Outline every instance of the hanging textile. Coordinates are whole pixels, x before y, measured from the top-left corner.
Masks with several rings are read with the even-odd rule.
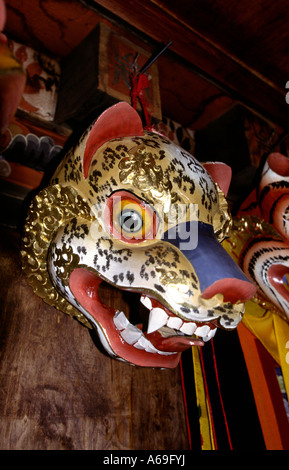
[[[255,402],[254,396],[241,345],[236,331],[230,332],[219,330],[215,338],[200,348],[193,348],[193,353],[189,350],[182,353],[182,364],[184,380],[184,397],[187,403],[187,412],[188,416],[187,423],[193,444],[197,431],[200,435],[199,448],[203,450],[218,450],[222,451],[239,450],[265,450],[266,448]]]
[[[271,356],[256,337],[241,323],[238,327],[238,332],[251,382],[254,395],[259,418],[267,450],[289,450],[289,424],[276,372],[276,363]]]
[[[210,408],[210,404],[208,400],[208,394],[206,389],[200,357],[200,352],[198,347],[194,347],[196,348],[192,348],[192,352],[194,372],[194,376],[196,391],[196,396],[197,404],[199,411],[199,418],[201,441],[201,446],[202,450],[215,450],[215,440],[214,431],[212,423],[212,413]]]
[[[251,301],[246,303],[246,311],[243,319],[243,323],[251,332],[258,339],[273,358],[281,367],[287,395],[289,398],[289,343],[289,324],[284,320],[273,310],[267,307],[271,305],[269,302],[264,303],[265,307],[260,304]]]

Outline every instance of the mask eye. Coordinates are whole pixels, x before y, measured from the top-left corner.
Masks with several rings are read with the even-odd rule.
[[[143,225],[143,216],[137,210],[130,208],[131,209],[125,208],[124,208],[119,215],[118,222],[121,229],[127,233],[136,233],[140,231],[142,229]]]
[[[105,211],[105,222],[111,233],[114,237],[130,243],[138,242],[149,239],[155,238],[158,220],[155,212],[150,205],[141,200],[132,194],[125,191],[119,191],[110,196],[107,201]]]

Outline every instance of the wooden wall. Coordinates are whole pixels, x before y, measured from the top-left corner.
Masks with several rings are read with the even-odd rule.
[[[188,450],[188,442],[183,398],[179,368],[172,370],[160,370],[134,367],[109,358],[97,347],[89,330],[70,317],[45,304],[34,294],[20,270],[18,250],[19,236],[14,232],[1,231],[0,235],[0,306],[0,450],[7,450],[165,450]]]

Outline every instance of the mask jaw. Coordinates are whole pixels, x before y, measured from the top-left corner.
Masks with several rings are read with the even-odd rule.
[[[150,305],[146,307],[152,312],[158,310],[158,315],[166,315],[164,326],[160,325],[154,327],[150,324],[146,331],[130,324],[124,313],[104,304],[100,299],[98,292],[99,287],[103,280],[95,273],[85,268],[76,268],[70,276],[69,287],[80,309],[95,329],[105,349],[110,356],[125,362],[143,367],[174,368],[178,365],[182,352],[191,347],[202,346],[214,336],[219,325],[217,320],[198,321],[183,321],[172,313],[156,299],[148,295],[142,295]]]
[[[70,276],[69,285],[72,293],[77,301],[83,307],[83,312],[96,330],[104,347],[109,354],[119,359],[134,365],[150,367],[171,368],[175,368],[179,362],[181,352],[149,352],[144,349],[139,349],[131,344],[127,343],[123,338],[121,334],[125,329],[125,321],[124,317],[118,318],[121,313],[103,304],[100,299],[98,293],[98,289],[102,279],[94,273],[84,268],[76,268]],[[130,327],[126,329],[128,335],[133,336],[133,334],[138,335],[140,340],[142,334],[140,330],[138,332]],[[143,338],[144,347],[146,345],[144,336]],[[121,328],[121,322],[123,322],[123,331]]]

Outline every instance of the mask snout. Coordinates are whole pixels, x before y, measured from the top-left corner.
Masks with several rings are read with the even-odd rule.
[[[179,249],[192,265],[199,281],[202,298],[207,299],[211,298],[217,294],[222,294],[225,302],[235,303],[248,301],[255,295],[257,288],[247,277],[241,269],[233,260],[223,247],[216,237],[211,225],[196,221],[190,221],[179,225],[167,231],[162,238],[163,240],[171,243]],[[187,237],[186,241],[184,238],[185,233]]]

